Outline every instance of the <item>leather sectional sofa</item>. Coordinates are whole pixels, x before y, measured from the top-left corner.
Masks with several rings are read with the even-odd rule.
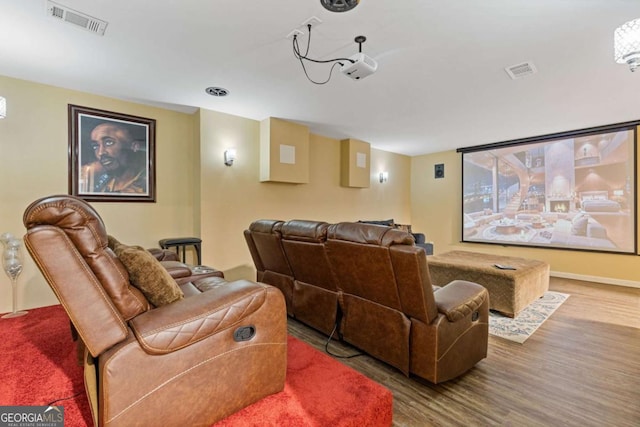
[[[298,220],[284,222],[277,220],[259,220],[252,223],[244,234],[257,271],[257,279],[280,289],[284,293],[288,315],[328,335],[335,329],[343,340],[402,371],[406,375],[415,375],[436,384],[462,375],[487,355],[489,298],[485,288],[475,283],[456,280],[437,290],[431,286],[425,250],[416,247],[411,234],[390,227],[359,223],[345,223],[329,224],[325,222]]]

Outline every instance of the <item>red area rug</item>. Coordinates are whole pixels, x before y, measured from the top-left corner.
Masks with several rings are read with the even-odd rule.
[[[390,426],[392,421],[392,395],[389,390],[306,344],[290,336],[288,340],[288,361],[286,385],[283,392],[268,397],[215,424],[215,427],[282,426],[320,427],[329,426]],[[82,368],[76,364],[75,344],[71,341],[68,318],[60,305],[31,310],[27,316],[0,320],[0,405],[46,405],[58,399],[72,397],[55,404],[64,406],[66,427],[76,427],[92,425],[91,416],[83,385]]]

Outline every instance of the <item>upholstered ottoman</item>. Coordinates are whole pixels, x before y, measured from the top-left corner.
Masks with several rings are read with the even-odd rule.
[[[466,280],[480,284],[488,290],[490,301],[490,309],[500,312],[508,317],[516,317],[521,310],[544,294],[548,290],[550,267],[548,263],[537,260],[478,253],[465,251],[453,251],[427,257],[428,266],[433,285],[444,286],[453,280],[458,279]],[[495,264],[514,267],[516,270],[505,270],[497,268]]]

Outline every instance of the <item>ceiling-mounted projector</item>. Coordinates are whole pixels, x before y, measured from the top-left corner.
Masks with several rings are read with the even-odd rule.
[[[377,70],[378,63],[372,58],[360,52],[348,58],[354,62],[346,62],[341,68],[341,72],[347,76],[355,80],[359,80],[372,74]]]
[[[366,37],[361,35],[357,36],[354,40],[359,46],[357,53],[348,58],[342,57],[327,60],[313,59],[308,56],[312,25],[307,23],[308,33],[306,52],[303,55],[299,46],[297,33],[293,32],[293,49],[294,57],[299,60],[305,74],[308,80],[315,84],[324,84],[330,81],[332,71],[333,71],[336,65],[340,65],[342,73],[354,80],[360,80],[376,72],[378,65],[374,59],[362,53],[362,43],[366,42]],[[329,71],[329,77],[323,81],[315,81],[308,75],[304,60],[316,63],[333,63]]]

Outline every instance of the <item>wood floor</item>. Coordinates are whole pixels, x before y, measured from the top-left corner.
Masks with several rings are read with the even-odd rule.
[[[393,368],[368,356],[339,360],[389,388],[394,394],[394,426],[640,426],[640,289],[553,278],[549,289],[570,294],[569,298],[523,345],[490,336],[487,357],[462,377],[434,386],[405,376]],[[289,333],[324,351],[326,337],[294,320],[289,320]],[[333,353],[350,354],[357,350],[332,340],[330,349]]]

